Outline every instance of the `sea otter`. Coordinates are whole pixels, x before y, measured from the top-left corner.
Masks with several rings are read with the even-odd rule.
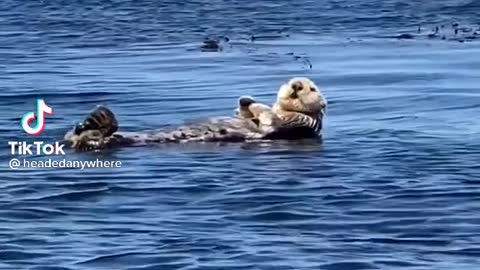
[[[239,142],[264,139],[298,139],[319,136],[322,126],[322,122],[327,103],[317,86],[309,78],[293,78],[281,86],[278,92],[277,99],[272,107],[256,102],[252,97],[241,97],[238,101],[237,115],[233,117],[225,117],[213,118],[203,122],[178,127],[170,131],[148,132],[118,132],[118,123],[115,116],[111,110],[100,105],[88,115],[86,119],[65,135],[65,140],[75,149],[84,151],[121,146],[133,146],[157,143],[180,142]]]

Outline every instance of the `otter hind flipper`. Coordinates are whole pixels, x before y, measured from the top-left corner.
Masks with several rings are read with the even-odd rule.
[[[118,130],[118,122],[114,114],[111,110],[104,106],[97,106],[86,118],[83,122],[77,124],[74,131],[76,135],[80,135],[83,132],[89,130],[97,130],[101,132],[105,138],[106,137],[110,136]]]
[[[108,108],[104,106],[97,106],[84,120],[76,125],[75,126],[72,131],[68,132],[65,136],[65,140],[71,144],[71,147],[81,151],[85,151],[104,148],[109,145],[111,145],[117,140],[111,136],[118,130],[118,122],[113,112]]]

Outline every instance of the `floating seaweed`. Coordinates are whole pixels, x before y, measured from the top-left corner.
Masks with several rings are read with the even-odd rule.
[[[219,36],[221,37],[213,38],[208,38],[204,40],[202,45],[201,46],[201,50],[204,52],[219,52],[223,50],[223,43],[228,43],[230,40],[230,38],[226,36]]]
[[[437,40],[441,40],[463,42],[472,41],[478,38],[480,31],[475,30],[475,28],[471,26],[460,26],[460,23],[455,22],[448,25],[443,24],[435,26],[431,28],[418,25],[415,32],[400,33],[395,35],[383,36],[385,38],[389,38],[403,40],[417,40],[422,39]]]

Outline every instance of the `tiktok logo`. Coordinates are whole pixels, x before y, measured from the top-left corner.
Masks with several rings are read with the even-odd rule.
[[[22,128],[29,134],[33,136],[38,136],[44,131],[45,127],[45,114],[52,115],[54,112],[52,108],[46,105],[45,101],[42,99],[37,99],[37,110],[36,114],[33,112],[29,112],[23,115],[21,122]],[[30,124],[36,120],[35,126],[31,127]]]

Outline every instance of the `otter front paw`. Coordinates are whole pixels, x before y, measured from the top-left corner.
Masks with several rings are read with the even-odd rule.
[[[88,151],[105,148],[106,143],[106,139],[101,131],[97,130],[87,130],[80,133],[79,135],[75,134],[68,139],[71,143],[71,147],[79,151]]]

